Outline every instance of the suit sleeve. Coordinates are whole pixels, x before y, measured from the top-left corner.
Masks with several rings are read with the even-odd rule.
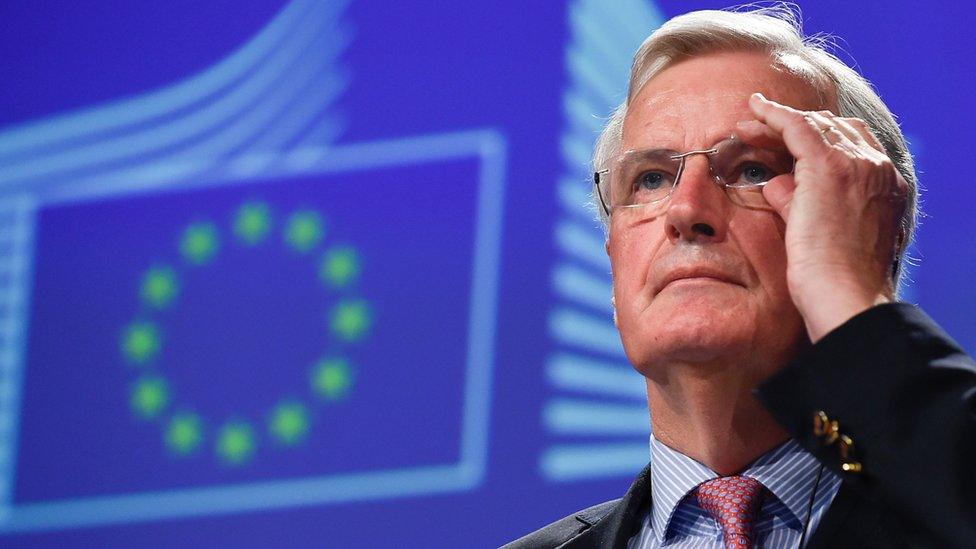
[[[758,388],[755,394],[777,420],[807,449],[867,498],[881,502],[902,519],[927,534],[928,541],[942,540],[949,546],[970,546],[976,542],[976,363],[920,309],[906,304],[897,303],[878,306],[859,314],[812,346]],[[813,433],[814,415],[820,411],[839,424],[838,431],[853,440],[854,459],[863,466],[860,473],[842,472],[838,441],[826,445],[826,438]]]

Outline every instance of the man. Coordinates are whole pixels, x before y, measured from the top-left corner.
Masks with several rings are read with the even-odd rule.
[[[607,251],[612,264],[616,318],[628,359],[646,379],[652,427],[651,461],[624,497],[571,515],[513,543],[509,547],[976,547],[976,369],[970,359],[917,308],[894,302],[899,265],[914,226],[916,185],[911,158],[892,115],[862,78],[813,43],[804,42],[793,13],[783,7],[749,12],[696,12],[670,20],[643,43],[635,59],[628,96],[600,138],[594,160],[597,176],[596,198],[608,229]]]

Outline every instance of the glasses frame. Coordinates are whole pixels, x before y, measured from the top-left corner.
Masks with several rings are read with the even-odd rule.
[[[619,206],[615,208],[637,208],[660,203],[669,199],[681,179],[685,166],[687,158],[697,155],[704,155],[708,156],[709,171],[716,183],[723,188],[739,188],[760,189],[765,186],[768,181],[749,185],[736,185],[727,183],[717,172],[711,156],[718,153],[723,146],[728,146],[732,142],[741,141],[734,136],[719,142],[711,148],[696,150],[670,155],[668,159],[679,161],[675,179],[665,196],[659,199],[643,203]],[[595,171],[593,175],[596,194],[600,201],[601,206],[605,214],[610,218],[612,209],[606,202],[601,191],[600,183],[604,176],[610,173],[611,168]],[[628,150],[623,154],[627,154],[638,150]],[[795,168],[795,158],[794,165],[788,173],[792,173]]]

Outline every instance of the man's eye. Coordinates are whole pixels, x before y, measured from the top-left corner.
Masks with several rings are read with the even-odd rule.
[[[641,174],[637,179],[636,186],[638,190],[657,190],[669,186],[672,180],[671,176],[661,171],[649,171]]]
[[[762,184],[770,180],[775,174],[773,170],[759,163],[747,163],[742,165],[738,171],[740,176],[734,180],[734,184],[741,186]]]

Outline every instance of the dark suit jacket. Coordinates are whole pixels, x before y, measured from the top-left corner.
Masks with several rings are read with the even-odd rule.
[[[976,547],[976,364],[922,311],[906,303],[877,306],[855,317],[811,347],[757,389],[757,397],[798,442],[843,479],[840,490],[809,542],[809,548]],[[650,467],[641,472],[624,497],[580,511],[505,546],[510,549],[563,547],[567,548],[626,547],[628,539],[638,531],[650,505]],[[840,442],[814,432],[813,417],[822,410],[853,443],[845,460],[840,456]],[[840,465],[856,461],[864,466],[859,473],[843,472]]]

